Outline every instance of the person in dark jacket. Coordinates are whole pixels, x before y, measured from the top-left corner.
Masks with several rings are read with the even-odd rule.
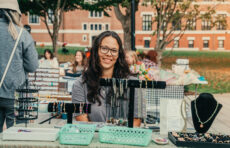
[[[7,72],[2,84],[0,88],[0,134],[3,130],[3,127],[5,120],[7,128],[13,126],[14,122],[14,101],[15,95],[14,97],[15,90],[21,86],[25,82],[26,78],[28,72],[33,72],[37,69],[38,65],[38,55],[34,45],[34,42],[30,34],[24,28],[20,38],[10,65]],[[21,12],[20,12],[17,0],[1,0],[0,5],[0,64],[0,81],[3,77],[3,74],[5,70],[10,57],[14,46],[17,39],[19,35],[20,29],[23,28],[21,21]]]

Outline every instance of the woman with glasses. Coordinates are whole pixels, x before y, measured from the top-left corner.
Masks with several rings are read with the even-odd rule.
[[[110,99],[112,91],[111,92],[111,87],[106,87],[100,86],[99,81],[100,78],[120,78],[124,79],[129,78],[130,74],[129,68],[127,63],[125,59],[125,54],[123,49],[121,40],[117,33],[110,31],[106,31],[98,35],[95,39],[91,50],[91,54],[88,63],[88,67],[81,77],[77,78],[73,86],[72,93],[72,103],[91,103],[91,114],[78,114],[75,120],[80,121],[106,122],[108,116],[107,112],[107,108],[109,105],[108,100]],[[139,126],[141,121],[137,117],[136,109],[134,108],[135,112],[134,115],[135,117],[134,122],[134,126]]]

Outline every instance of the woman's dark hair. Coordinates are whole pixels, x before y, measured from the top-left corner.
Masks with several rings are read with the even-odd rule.
[[[111,77],[118,78],[127,78],[130,74],[129,68],[127,63],[125,59],[125,55],[124,50],[122,46],[122,42],[118,34],[112,31],[106,31],[104,32],[103,32],[96,37],[94,41],[91,49],[90,56],[88,63],[88,66],[86,70],[83,74],[83,83],[86,83],[87,85],[88,92],[87,97],[88,101],[91,102],[95,103],[98,102],[100,106],[101,104],[101,102],[98,96],[100,91],[100,86],[99,82],[100,78],[102,75],[102,70],[99,59],[98,51],[100,46],[103,39],[110,36],[117,40],[117,42],[119,46],[119,52],[117,60],[114,66],[113,76]]]
[[[51,59],[55,58],[54,57],[54,56],[50,49],[45,49],[44,52],[44,58],[47,59],[45,55],[46,51],[47,52],[51,55],[50,58]]]
[[[86,57],[84,53],[85,52],[83,52],[79,50],[75,52],[75,57],[78,51],[79,52],[80,52],[82,56],[82,64],[81,62],[82,65],[81,66],[85,67],[86,63]],[[80,64],[75,60],[77,59],[74,59],[73,68],[73,73],[76,73],[78,64]]]

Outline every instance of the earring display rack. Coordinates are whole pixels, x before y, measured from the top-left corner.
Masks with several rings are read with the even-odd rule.
[[[49,103],[48,106],[48,112],[52,112],[67,113],[67,123],[72,124],[72,117],[73,113],[78,113],[82,114],[84,113],[88,114],[86,113],[91,113],[91,104],[83,103],[72,103],[56,102],[52,102],[54,103]],[[57,117],[55,116],[53,117],[52,117],[42,122],[39,123],[41,124],[52,119],[52,118]]]
[[[19,89],[16,90],[15,95],[15,111],[15,116],[17,120],[21,120],[25,121],[25,125],[27,128],[27,122],[30,120],[34,120],[38,118],[38,94],[39,90],[37,89],[30,89],[28,86],[28,80],[26,80],[25,84],[25,88]]]
[[[130,88],[130,100],[129,104],[128,119],[128,127],[133,127],[134,113],[134,102],[135,88],[141,88],[164,89],[166,88],[166,83],[163,81],[151,81],[139,80],[121,79],[115,79],[116,83],[116,87],[120,87],[120,85],[124,85],[121,87],[126,88]],[[111,86],[111,88],[114,84],[114,79],[100,79],[100,85],[103,86]]]

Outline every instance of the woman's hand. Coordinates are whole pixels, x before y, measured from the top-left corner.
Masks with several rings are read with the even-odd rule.
[[[133,125],[133,127],[140,127],[141,123],[141,119],[137,118],[134,118]]]
[[[80,115],[79,115],[75,117],[76,121],[84,121],[88,122],[89,121],[88,116],[88,114],[82,114]]]

